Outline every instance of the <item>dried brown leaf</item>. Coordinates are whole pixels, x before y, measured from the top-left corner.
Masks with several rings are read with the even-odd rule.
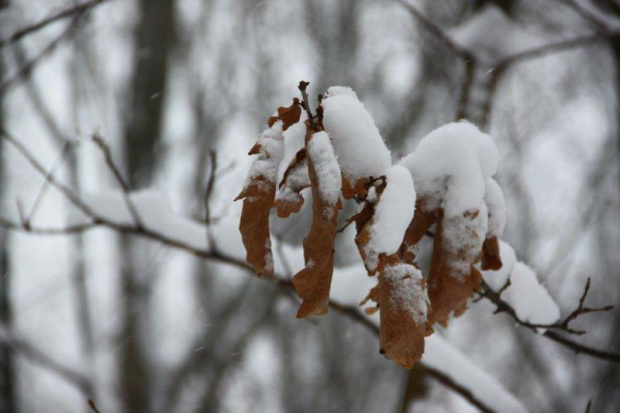
[[[373,307],[369,307],[364,310],[367,315],[371,315],[375,313],[379,310],[379,284],[378,284],[372,288],[367,295],[359,304],[361,306],[365,305],[369,300],[377,304]]]
[[[285,131],[291,126],[299,121],[301,115],[302,109],[298,98],[294,98],[291,106],[287,107],[281,107],[277,108],[277,116],[271,116],[268,120],[268,124],[270,128],[276,121],[281,120],[283,123],[283,130]]]
[[[425,204],[424,199],[418,199],[416,202],[416,206],[414,216],[405,234],[402,245],[399,250],[399,255],[408,263],[413,263],[415,256],[413,252],[416,246],[427,232],[437,220],[437,216],[436,211],[427,211],[421,206]]]
[[[275,194],[275,184],[267,180],[263,177],[259,177],[243,190],[235,200],[244,199],[239,228],[241,233],[243,242],[247,252],[246,260],[254,269],[258,276],[273,274],[273,263],[269,227],[269,214]]]
[[[424,338],[432,332],[427,330],[425,280],[413,265],[402,263],[397,256],[393,255],[388,259],[389,263],[379,275],[380,342],[381,353],[387,358],[408,369],[412,368],[421,358],[424,352]]]
[[[387,183],[386,179],[381,179],[375,187],[376,198],[372,202],[366,201],[362,210],[350,219],[356,222],[357,235],[355,239],[359,252],[369,275],[374,275],[382,270],[386,264],[386,258],[385,254],[378,254],[374,251],[370,251],[367,247],[372,237],[371,230],[374,219],[375,207],[380,201],[382,195]],[[378,257],[378,262],[372,262],[371,257]]]
[[[258,155],[251,167],[243,189],[234,201],[244,199],[239,228],[242,236],[242,240],[247,252],[246,260],[254,269],[258,276],[273,274],[273,258],[271,250],[271,244],[269,226],[269,213],[274,201],[278,166],[282,155],[283,147],[283,134],[281,121],[263,132],[258,141],[250,151],[250,154]]]
[[[374,179],[371,177],[356,180],[355,185],[353,185],[343,174],[342,179],[342,193],[344,198],[347,199],[355,198],[360,199],[365,199],[367,195],[370,182]]]
[[[497,237],[489,237],[491,238],[486,238],[483,244],[482,249],[481,268],[484,270],[491,270],[496,271],[502,268],[502,264],[500,252],[499,241]]]
[[[319,184],[312,157],[308,150],[308,167],[312,189],[313,207],[313,220],[311,228],[303,243],[306,266],[293,277],[293,283],[297,292],[303,300],[297,314],[297,318],[304,318],[311,315],[322,315],[328,313],[329,295],[333,271],[334,253],[334,245],[337,228],[338,213],[342,206],[340,200],[335,204],[331,204],[322,198],[319,189]],[[315,133],[309,121],[307,121],[306,148]]]
[[[302,148],[296,155],[294,160],[289,164],[279,185],[280,191],[276,197],[275,206],[277,210],[277,215],[282,218],[286,218],[292,214],[299,212],[304,203],[304,199],[300,192],[311,185],[308,174],[307,154],[305,148]]]
[[[434,247],[428,281],[428,288],[432,309],[428,316],[430,325],[438,322],[445,326],[451,313],[458,317],[466,310],[468,299],[473,295],[475,290],[480,290],[481,274],[474,266],[480,256],[480,244],[475,231],[471,229],[469,225],[474,225],[478,217],[478,213],[465,213],[460,221],[462,225],[460,231],[469,235],[456,252],[448,244],[452,241],[446,238],[443,211],[439,209],[437,227],[434,239]],[[466,272],[462,272],[465,266]]]

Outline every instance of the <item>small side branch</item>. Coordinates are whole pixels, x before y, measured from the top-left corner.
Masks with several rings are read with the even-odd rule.
[[[415,20],[419,23],[436,39],[445,46],[457,56],[466,60],[472,60],[473,56],[472,52],[455,43],[452,39],[441,27],[431,20],[429,19],[413,5],[406,0],[395,0],[400,4],[413,16]]]
[[[131,197],[129,185],[122,175],[119,169],[113,160],[110,148],[100,135],[97,133],[92,134],[92,140],[101,151],[104,156],[105,161],[108,167],[113,174],[119,186],[120,186],[124,201],[137,228],[143,228],[143,222]]]
[[[90,397],[92,393],[92,385],[90,379],[86,376],[60,363],[34,347],[23,339],[15,336],[10,332],[6,330],[3,326],[0,326],[0,342],[7,344],[10,349],[36,364],[44,368],[53,372],[68,382],[74,384],[86,397]]]
[[[515,310],[509,303],[502,299],[499,292],[494,292],[484,280],[482,282],[482,290],[478,295],[490,301],[496,306],[495,313],[505,313],[519,325],[536,332],[540,329],[547,330],[542,335],[576,352],[586,354],[598,358],[617,363],[620,363],[620,354],[608,352],[583,345],[559,335],[556,331],[562,331],[566,333],[578,335],[584,334],[584,331],[576,330],[569,327],[569,323],[579,316],[583,314],[594,312],[609,311],[613,307],[609,306],[600,308],[590,308],[584,306],[585,299],[589,290],[590,284],[589,279],[587,283],[577,308],[563,320],[559,322],[551,324],[539,324],[533,323],[520,319]]]
[[[34,24],[18,30],[7,38],[0,41],[0,48],[12,43],[19,41],[25,37],[41,30],[56,22],[69,18],[82,15],[99,5],[110,0],[91,0],[63,10]]]
[[[205,192],[204,200],[205,214],[205,226],[207,237],[208,246],[212,249],[216,249],[216,245],[215,238],[212,232],[211,225],[212,227],[212,218],[210,205],[217,175],[217,152],[213,149],[210,153],[210,173]]]

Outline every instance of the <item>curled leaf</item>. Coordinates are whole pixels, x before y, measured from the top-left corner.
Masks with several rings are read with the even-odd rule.
[[[391,256],[388,263],[379,276],[380,341],[381,352],[385,357],[406,368],[410,369],[420,360],[424,352],[424,338],[431,333],[433,329],[427,329],[427,298],[425,282],[423,275],[415,266],[401,262],[397,256]]]
[[[344,198],[349,199],[353,198],[362,199],[366,198],[368,191],[369,184],[375,179],[371,178],[373,177],[361,178],[355,181],[354,185],[352,185],[350,179],[343,174],[342,179],[342,193]]]
[[[481,266],[482,270],[491,270],[496,271],[502,268],[503,263],[502,262],[500,252],[499,241],[497,237],[491,237],[485,239],[482,247],[482,251]]]
[[[357,235],[355,239],[359,252],[369,275],[374,275],[377,271],[381,271],[384,265],[385,254],[381,255],[377,252],[368,247],[372,237],[372,228],[374,223],[375,207],[380,200],[387,183],[385,179],[381,179],[379,183],[371,189],[373,195],[373,199],[367,199],[362,210],[350,219],[356,222]]]
[[[291,126],[299,121],[302,111],[299,99],[295,97],[291,106],[287,107],[278,107],[276,113],[268,119],[268,126],[271,127],[278,121],[282,121],[283,126],[282,128],[284,132]]]
[[[311,184],[308,171],[307,156],[305,148],[303,148],[296,154],[295,158],[287,168],[279,185],[279,190],[276,196],[275,206],[279,217],[286,218],[294,213],[299,212],[304,203],[304,199],[300,192],[304,189],[310,187]]]
[[[297,313],[297,318],[304,318],[311,315],[322,315],[328,312],[329,296],[333,271],[334,253],[334,244],[337,228],[338,211],[343,207],[339,197],[341,186],[341,173],[327,133],[323,132],[315,132],[307,120],[306,147],[309,174],[312,188],[313,210],[313,219],[311,228],[303,243],[306,266],[293,277],[293,283],[297,292],[303,301]]]
[[[424,199],[418,199],[415,203],[415,212],[412,220],[405,234],[402,245],[399,250],[400,256],[407,262],[411,264],[414,262],[416,251],[416,247],[423,237],[436,221],[437,219],[436,211],[429,211],[422,207],[425,203]]]
[[[239,228],[242,236],[242,240],[247,252],[246,260],[254,269],[258,276],[273,274],[273,258],[271,250],[271,243],[269,229],[269,213],[274,201],[278,167],[283,153],[283,123],[279,120],[262,133],[257,142],[250,152],[258,155],[250,169],[243,189],[234,201],[244,199]]]
[[[367,315],[372,315],[379,310],[379,283],[371,289],[367,295],[359,304],[361,306],[365,305],[368,301],[372,301],[376,304],[375,307],[369,307],[364,310]]]
[[[443,210],[439,210],[437,226],[434,241],[434,246],[428,282],[429,295],[432,305],[432,310],[429,315],[429,322],[433,324],[438,322],[445,326],[452,312],[457,317],[466,310],[468,299],[480,288],[481,274],[473,265],[480,259],[483,235],[486,231],[486,211],[467,212],[459,216],[453,217],[445,217]]]
[[[481,269],[486,270],[491,270],[498,271],[502,266],[502,262],[499,249],[499,238],[502,234],[506,223],[506,201],[502,189],[492,177],[485,180],[485,195],[484,200],[487,206],[488,212],[488,228],[485,240],[482,249]]]

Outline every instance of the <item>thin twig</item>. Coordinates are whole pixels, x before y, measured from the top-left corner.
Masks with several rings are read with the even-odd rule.
[[[17,31],[5,39],[0,40],[0,48],[12,43],[16,42],[27,36],[43,29],[52,24],[70,17],[80,16],[97,6],[110,0],[93,0],[80,4],[79,4],[59,12],[36,23],[21,29]]]
[[[107,227],[122,233],[133,234],[160,242],[168,246],[183,250],[198,257],[228,264],[243,270],[249,274],[254,274],[252,267],[244,261],[220,251],[197,248],[183,241],[177,240],[155,231],[130,225],[124,225],[118,224],[98,215],[91,211],[90,217],[96,225]],[[578,352],[609,361],[620,362],[620,355],[606,352],[580,345],[562,337],[547,331],[544,336]],[[330,300],[330,308],[365,326],[375,334],[378,334],[378,327],[374,324],[355,307],[344,305]],[[465,389],[444,380],[438,373],[431,370],[429,376],[434,378],[445,384],[452,390],[458,393],[471,402],[472,397],[476,400],[474,404],[483,411],[491,410]],[[297,299],[292,281],[284,279],[279,275],[273,278],[262,278],[277,285],[287,297],[296,301]],[[72,192],[51,177],[50,182],[76,206],[84,205]],[[36,169],[45,176],[46,172],[28,150],[15,140],[14,145],[19,148]],[[35,229],[20,226],[10,228],[32,233]],[[497,296],[498,303],[510,309],[515,318],[517,313]],[[13,139],[4,130],[5,138]],[[532,330],[538,326],[532,325]]]
[[[572,9],[583,18],[587,20],[597,28],[605,27],[605,23],[602,21],[593,13],[577,1],[573,0],[558,0],[563,4]]]
[[[96,413],[101,413],[98,409],[96,405],[93,400],[89,399],[88,402],[90,408]]]
[[[80,230],[84,231],[97,226],[105,226],[122,233],[139,235],[149,239],[155,240],[172,247],[184,250],[196,256],[229,264],[251,272],[252,268],[247,263],[217,251],[196,249],[190,245],[157,232],[144,228],[138,228],[134,226],[118,224],[96,214],[86,205],[70,190],[51,177],[50,182],[77,207],[86,213],[92,220],[92,225],[86,225]],[[599,358],[615,362],[620,362],[620,355],[599,350],[579,344],[547,331],[544,336],[576,351]],[[499,312],[505,312],[520,324],[535,331],[540,328],[554,328],[549,326],[529,323],[519,319],[514,309],[489,288],[483,280],[485,298],[490,298],[498,307]],[[46,176],[46,171],[23,145],[11,137],[6,131],[0,130],[7,139],[16,146],[39,172]],[[29,229],[22,226],[13,226],[9,228],[33,233],[33,229]],[[294,290],[292,283],[278,280],[278,285],[286,285]],[[359,317],[366,318],[358,311]],[[63,233],[58,231],[57,235]]]
[[[594,308],[584,307],[584,303],[588,293],[590,289],[591,281],[590,277],[588,277],[584,291],[579,301],[578,307],[571,313],[565,319],[561,324],[567,331],[570,331],[569,327],[569,323],[584,314],[595,312],[604,312],[612,310],[614,308],[611,305],[599,308]],[[579,332],[584,334],[585,332]]]
[[[217,171],[217,151],[213,150],[210,153],[210,159],[211,163],[210,168],[210,173],[206,188],[204,200],[205,214],[205,223],[208,227],[211,223],[210,201],[214,189]]]
[[[413,5],[406,0],[395,0],[400,4],[431,34],[445,46],[456,55],[466,60],[472,60],[474,57],[472,52],[454,42],[444,29],[428,18]]]
[[[8,348],[44,368],[53,372],[68,382],[74,384],[86,397],[90,397],[92,392],[92,385],[89,378],[81,373],[65,366],[34,347],[29,343],[13,334],[4,327],[0,327],[2,330],[0,333],[0,341],[6,344]]]
[[[46,193],[50,186],[50,181],[47,175],[44,182],[39,191],[31,208],[29,213],[23,217],[22,223],[26,226],[30,226],[31,222],[41,203]],[[54,176],[57,170],[64,162],[69,154],[69,150],[72,148],[69,142],[65,142],[61,148],[60,155],[55,163],[49,171],[50,176]]]
[[[27,226],[23,223],[16,223],[0,216],[0,227],[16,231],[20,231],[36,235],[67,235],[84,233],[85,232],[101,225],[99,222],[92,222],[83,224],[79,224],[62,227],[53,228],[51,227],[39,227]]]
[[[212,220],[210,207],[212,195],[215,185],[217,174],[217,152],[214,150],[210,150],[210,173],[205,192],[204,200],[205,214],[205,227],[208,246],[212,249],[217,249],[215,238],[212,232]]]
[[[520,319],[514,308],[499,296],[497,292],[493,291],[486,282],[482,279],[482,286],[483,290],[479,294],[496,305],[495,313],[505,313],[511,317],[517,324],[536,332],[540,329],[545,329],[543,336],[564,346],[578,353],[586,354],[601,359],[617,363],[620,363],[620,354],[604,351],[583,345],[568,339],[560,335],[552,330],[557,330],[578,335],[583,334],[582,331],[570,329],[567,322],[574,312],[561,322],[550,324],[541,324],[531,323]],[[609,307],[595,310],[599,311],[608,311]],[[582,311],[582,314],[593,311]]]
[[[18,150],[26,160],[56,188],[60,192],[75,206],[84,213],[87,217],[95,217],[96,215],[94,211],[85,203],[68,187],[60,182],[53,176],[49,175],[46,169],[36,158],[20,141],[16,139],[5,129],[0,126],[0,137],[5,140]]]
[[[75,32],[79,19],[74,19],[62,32],[62,33],[55,38],[33,58],[32,58],[19,68],[16,74],[0,83],[0,95],[5,94],[9,88],[15,84],[20,80],[29,76],[37,65],[54,52],[57,47],[64,41],[70,39]]]
[[[605,31],[581,36],[548,44],[521,52],[504,58],[492,66],[495,69],[506,66],[544,56],[558,52],[592,44],[601,41],[606,41],[613,37],[620,36],[620,30],[614,30],[612,31]]]
[[[300,81],[298,88],[300,91],[302,96],[302,100],[301,104],[303,108],[306,112],[308,117],[311,121],[314,117],[309,104],[309,100],[307,92],[307,86],[311,83],[304,81]]]
[[[124,201],[136,226],[140,228],[144,227],[143,222],[132,198],[131,198],[129,185],[122,175],[119,169],[113,160],[110,147],[96,131],[92,136],[91,139],[102,152],[106,163],[108,167],[114,175],[115,179],[121,188]]]

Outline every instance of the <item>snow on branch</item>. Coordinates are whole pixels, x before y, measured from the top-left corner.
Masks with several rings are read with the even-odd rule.
[[[504,264],[504,268],[497,271],[483,271],[484,280],[482,284],[483,288],[479,295],[495,304],[497,313],[506,313],[518,324],[545,335],[553,330],[575,335],[584,335],[586,331],[573,329],[569,324],[584,314],[610,311],[614,306],[606,306],[598,308],[587,307],[585,303],[591,284],[590,278],[588,278],[581,297],[576,308],[563,319],[561,319],[559,307],[551,297],[544,286],[540,284],[537,276],[533,269],[525,264],[516,260],[514,251],[509,244],[502,242],[500,247]]]
[[[331,276],[322,279],[323,273],[316,274],[321,293],[313,298],[315,281],[311,282],[310,300],[316,300],[306,315],[321,313],[328,307],[368,327],[379,336],[386,356],[408,367],[421,358],[425,336],[433,332],[429,313],[437,310],[431,296],[429,307],[426,296],[427,281],[415,263],[415,245],[437,222],[435,241],[442,240],[443,225],[451,219],[459,220],[462,228],[449,236],[484,255],[482,242],[490,237],[500,237],[505,222],[502,190],[489,181],[497,169],[497,154],[491,139],[471,125],[460,123],[431,135],[420,148],[421,158],[439,159],[439,154],[452,152],[453,137],[442,138],[443,133],[469,141],[469,147],[447,157],[452,162],[429,166],[433,172],[422,171],[417,155],[401,165],[386,168],[381,176],[366,180],[364,195],[355,200],[365,205],[353,220],[358,228],[358,235],[367,228],[375,252],[386,265],[380,272],[378,288],[369,294],[383,312],[381,330],[358,309],[329,299]],[[80,197],[48,171],[22,143],[4,130],[0,130],[4,139],[16,148],[45,179],[46,184],[60,192],[81,213],[64,228],[41,228],[0,219],[0,225],[13,230],[50,235],[77,233],[98,227],[106,227],[120,232],[141,236],[190,253],[202,258],[232,265],[251,274],[255,268],[244,261],[241,241],[232,228],[233,220],[198,222],[175,214],[167,205],[163,196],[152,191],[130,192],[103,141],[95,142],[102,151],[108,168],[117,178],[119,190],[108,194],[93,194]],[[306,269],[318,268],[317,263],[329,266],[336,232],[334,218],[340,205],[338,180],[340,159],[331,151],[334,137],[323,131],[324,109],[320,106],[312,113],[304,90],[301,86],[303,101],[279,110],[266,133],[270,136],[274,127],[277,136],[289,118],[289,110],[307,111],[306,164],[313,189],[313,207],[317,208],[314,220],[326,220],[316,238],[329,247],[318,255],[311,253],[313,246],[306,245]],[[522,312],[517,305],[522,287],[509,286],[495,291],[486,281],[481,281],[480,295],[496,304],[499,311],[508,313],[518,323],[533,330],[546,329],[544,336],[574,350],[609,361],[620,362],[620,355],[584,346],[556,334],[553,330],[572,332],[569,323],[583,314],[607,310],[586,307],[587,286],[576,310],[562,321],[547,323]],[[454,382],[463,378],[451,370],[457,362],[440,350],[440,355],[433,359],[433,343],[439,339],[428,339],[426,358],[422,360],[430,375],[463,396],[482,411],[504,410],[511,405],[510,395],[500,396],[501,401],[486,399],[485,380],[464,384]],[[535,287],[528,271],[514,272],[514,266],[508,271],[511,260],[499,246],[500,262],[508,267],[494,271],[501,277],[523,278],[528,291]],[[277,272],[278,268],[274,264],[273,278],[264,278],[279,287],[283,294],[297,302],[293,292],[300,287]],[[262,168],[250,178],[265,177],[269,183],[269,210],[273,205],[277,168]],[[281,148],[271,152],[271,142],[264,142],[254,151],[261,162],[280,157]],[[207,225],[213,237],[227,246],[227,252],[217,250],[207,239]],[[444,265],[452,250],[446,245],[436,265]],[[475,281],[477,259],[472,257],[469,270]],[[389,321],[394,314],[411,322],[405,324]],[[398,239],[416,240],[412,245],[398,244]],[[417,342],[417,349],[400,343]],[[458,174],[466,174],[471,179],[461,180]],[[332,214],[323,214],[326,207],[332,208]],[[514,287],[514,300],[507,292]]]

